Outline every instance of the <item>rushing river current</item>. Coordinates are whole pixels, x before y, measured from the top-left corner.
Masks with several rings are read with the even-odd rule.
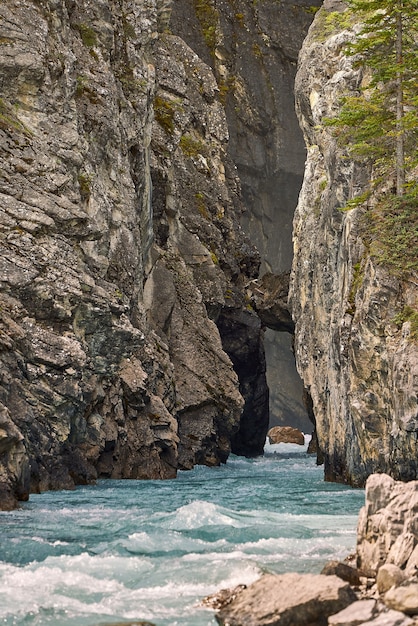
[[[254,581],[264,572],[319,572],[326,560],[343,558],[355,548],[357,515],[364,499],[363,491],[323,482],[323,472],[303,447],[282,444],[266,447],[266,456],[255,459],[232,457],[225,466],[210,469],[200,466],[189,472],[181,472],[174,481],[101,481],[95,486],[81,487],[71,492],[51,492],[33,496],[18,511],[0,514],[0,624],[10,626],[94,626],[116,622],[148,620],[159,626],[214,626],[216,622],[212,611],[199,605],[201,598],[220,589]]]

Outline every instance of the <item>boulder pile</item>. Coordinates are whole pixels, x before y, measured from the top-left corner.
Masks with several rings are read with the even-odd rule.
[[[356,555],[349,557],[345,563],[328,562],[320,574],[266,574],[250,586],[232,590],[230,594],[225,590],[217,596],[216,601],[206,602],[218,611],[215,617],[221,626],[418,626],[418,480],[405,483],[396,481],[386,474],[375,474],[368,477],[365,494],[365,505],[360,511],[358,527]]]

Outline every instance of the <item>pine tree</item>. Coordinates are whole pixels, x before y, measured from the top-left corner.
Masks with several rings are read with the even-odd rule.
[[[339,128],[341,136],[349,142],[349,150],[355,158],[369,161],[373,166],[376,185],[383,178],[393,177],[397,196],[403,196],[407,188],[407,174],[418,162],[417,146],[418,138],[418,0],[347,0],[348,8],[362,24],[360,32],[348,49],[348,54],[354,55],[354,64],[372,72],[368,84],[359,95],[345,98],[340,115],[327,123]],[[413,182],[409,180],[409,187],[414,187]]]
[[[373,191],[373,199],[362,219],[364,240],[372,256],[389,267],[394,273],[405,277],[418,271],[418,182],[416,173],[418,169],[418,0],[347,0],[348,9],[354,21],[361,25],[355,40],[347,49],[347,54],[352,55],[355,66],[363,68],[363,86],[359,94],[344,97],[338,116],[325,122],[327,126],[332,126],[352,158],[370,168],[372,176],[369,191],[348,202],[347,208],[363,203],[369,193]]]

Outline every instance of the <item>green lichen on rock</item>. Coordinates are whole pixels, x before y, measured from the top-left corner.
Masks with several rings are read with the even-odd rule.
[[[219,14],[214,4],[211,0],[193,0],[193,4],[197,18],[200,24],[205,42],[212,56],[214,57],[216,48],[218,41],[218,36],[217,29],[218,31]]]
[[[0,130],[4,130],[10,132],[16,132],[24,135],[28,137],[32,135],[31,131],[19,120],[16,113],[16,109],[11,105],[1,98],[0,99]]]

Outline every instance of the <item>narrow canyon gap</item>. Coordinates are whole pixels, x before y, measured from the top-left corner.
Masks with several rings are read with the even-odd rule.
[[[260,275],[267,273],[278,274],[290,272],[292,261],[292,230],[293,216],[303,178],[306,149],[295,111],[294,96],[294,83],[298,54],[316,8],[322,5],[320,1],[236,3],[220,2],[209,3],[205,13],[201,3],[190,0],[180,0],[174,3],[170,26],[173,31],[181,36],[214,70],[226,109],[230,141],[229,151],[238,171],[245,208],[241,221],[244,230],[260,252],[261,260]],[[303,401],[303,386],[296,370],[292,346],[292,329],[282,332],[267,323],[264,339],[267,379],[269,390],[270,425],[289,423],[310,434],[313,428]],[[207,35],[211,27],[216,33],[211,39]],[[257,414],[257,404],[250,409]]]

